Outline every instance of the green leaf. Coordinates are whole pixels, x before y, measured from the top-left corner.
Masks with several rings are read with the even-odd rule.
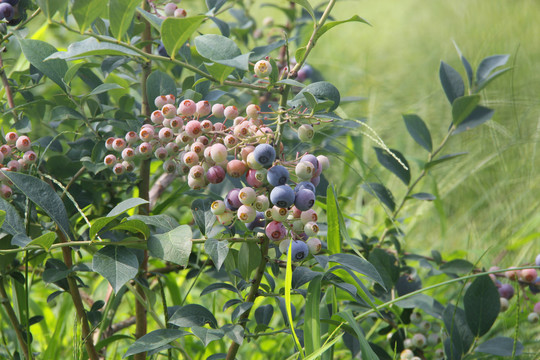
[[[220,329],[224,330],[226,336],[230,338],[232,340],[239,345],[243,344],[244,334],[244,328],[241,326],[237,324],[226,324]]]
[[[63,79],[68,69],[66,61],[62,59],[57,59],[45,61],[49,56],[57,52],[57,49],[53,46],[43,41],[30,39],[19,40],[23,54],[31,64],[57,84],[66,92],[66,87]]]
[[[121,246],[105,246],[94,254],[92,264],[93,271],[98,273],[107,279],[116,293],[117,293],[124,284],[134,278],[138,272],[139,262],[137,256],[131,249]]]
[[[170,231],[174,229],[180,225],[175,219],[168,215],[154,215],[150,216],[142,215],[133,215],[128,218],[128,220],[135,219],[143,221],[146,225],[154,226],[160,230],[165,232]]]
[[[485,275],[476,278],[469,287],[465,293],[463,301],[467,323],[472,332],[475,336],[480,337],[487,333],[494,323],[500,311],[500,295],[495,285],[489,276]]]
[[[470,262],[466,260],[460,259],[455,259],[443,264],[439,267],[440,270],[448,274],[467,274],[469,273],[474,269],[474,265]]]
[[[49,55],[45,60],[46,64],[54,59],[63,59],[70,60],[92,56],[98,55],[107,56],[128,56],[132,57],[135,56],[140,57],[140,54],[123,46],[106,42],[100,42],[95,38],[90,37],[90,38],[70,44],[65,52],[61,51],[55,52]]]
[[[294,86],[304,88],[306,85],[294,80],[290,79],[282,79],[284,80],[277,81],[276,84],[281,84]],[[311,95],[312,94],[306,93],[303,95],[307,94]]]
[[[217,270],[219,271],[225,260],[229,251],[229,243],[226,239],[222,240],[218,240],[214,238],[210,238],[205,241],[204,248],[205,252],[210,256]]]
[[[295,3],[305,8],[312,18],[315,23],[316,21],[315,13],[313,9],[313,8],[309,2],[308,0],[290,0]]]
[[[60,11],[61,13],[66,8],[68,4],[68,0],[37,0],[37,2],[39,6],[42,10],[45,15],[50,19],[54,16],[56,12]]]
[[[175,81],[167,74],[163,72],[157,70],[152,72],[147,79],[146,85],[147,93],[147,99],[150,106],[152,110],[156,110],[154,102],[155,98],[161,95],[165,95],[170,94],[177,96],[177,91]]]
[[[379,183],[367,183],[360,186],[371,195],[375,196],[385,205],[392,211],[396,210],[395,209],[395,203],[394,198],[392,194],[389,189],[388,189],[383,185]]]
[[[469,116],[476,107],[480,101],[480,95],[472,95],[468,96],[463,96],[455,99],[452,105],[452,110],[453,124],[458,127],[462,122],[464,120]]]
[[[164,234],[159,234],[151,236],[148,241],[148,249],[152,255],[166,261],[169,261],[182,266],[186,266],[188,262],[192,247],[192,235],[191,228],[186,225],[182,225]]]
[[[505,68],[491,74],[490,76],[481,83],[477,84],[477,86],[474,90],[475,93],[477,93],[484,89],[487,85],[497,78],[510,70],[512,70],[512,68]]]
[[[477,84],[480,84],[484,82],[488,79],[490,73],[498,67],[505,65],[509,59],[509,55],[493,55],[495,56],[490,56],[483,59],[479,65],[477,69],[476,74]]]
[[[194,40],[197,50],[200,55],[214,62],[227,66],[236,68],[247,72],[248,68],[249,54],[242,54],[239,48],[233,40],[220,35],[212,34],[198,36]]]
[[[102,16],[106,12],[107,8],[107,0],[75,0],[72,7],[71,11],[79,27],[81,34],[89,27],[95,19]]]
[[[254,62],[263,59],[272,51],[279,48],[287,43],[286,42],[285,40],[280,40],[269,44],[270,45],[256,47],[251,50],[250,53],[249,61]]]
[[[222,339],[225,335],[224,331],[220,329],[210,329],[203,327],[197,326],[193,326],[192,329],[193,334],[202,341],[205,347],[207,347],[210,342]]]
[[[113,83],[105,83],[103,84],[102,84],[93,89],[88,95],[89,96],[100,94],[106,92],[110,90],[117,89],[124,89],[123,87],[117,84]]]
[[[381,276],[375,267],[369,262],[361,257],[351,254],[340,253],[338,254],[333,254],[328,257],[328,260],[342,265],[347,268],[364,275],[370,279],[376,282],[385,288],[385,284]]]
[[[218,327],[217,321],[213,314],[206,308],[204,306],[196,304],[191,304],[180,307],[169,319],[169,323],[182,327],[203,326],[208,323],[214,329]]]
[[[303,61],[305,54],[307,50],[308,49],[304,46],[305,47],[300,47],[296,50],[295,55],[295,59],[298,61]]]
[[[42,247],[43,248],[47,251],[48,251],[56,239],[57,237],[56,233],[52,232],[48,232],[44,234],[31,241],[28,245],[37,245]]]
[[[144,204],[148,203],[148,201],[140,198],[131,198],[126,200],[125,200],[120,203],[113,208],[106,216],[109,217],[115,217],[131,209],[141,205]]]
[[[321,291],[321,284],[322,276],[317,274],[309,283],[308,290],[307,290],[303,329],[304,333],[304,342],[306,355],[308,355],[319,349],[321,346],[320,319],[319,311]]]
[[[418,144],[424,148],[429,152],[433,151],[432,150],[432,139],[429,130],[424,122],[418,115],[414,114],[407,115],[403,115],[403,118],[408,131],[411,136]]]
[[[414,199],[430,201],[436,200],[436,196],[433,195],[433,194],[422,192],[418,192],[420,193],[416,193],[409,196],[412,198],[416,198]]]
[[[523,344],[519,340],[516,344],[516,350],[514,355],[513,350],[514,346],[514,339],[506,337],[500,337],[500,336],[488,340],[477,346],[474,351],[476,352],[489,354],[497,356],[507,356],[507,357],[515,355],[519,356],[523,354],[524,348]]]
[[[356,334],[359,341],[361,351],[363,360],[379,360],[379,358],[374,352],[368,342],[362,330],[359,326],[357,322],[354,318],[350,310],[339,312],[336,314],[346,320],[348,324],[352,327]]]
[[[355,15],[350,18],[346,20],[337,21],[333,21],[327,22],[320,28],[316,34],[316,40],[317,40],[326,32],[334,27],[344,23],[353,22],[360,22],[371,26],[371,25],[368,21],[361,17],[357,15]]]
[[[161,348],[162,346],[166,345],[183,336],[190,335],[189,332],[178,329],[158,329],[146,334],[135,341],[128,349],[122,358],[136,354],[150,351]]]
[[[321,101],[329,100],[335,103],[330,107],[329,111],[333,111],[339,106],[340,102],[340,94],[338,90],[335,86],[328,82],[324,81],[319,82],[311,83],[300,91],[289,103],[293,106],[306,106],[308,105],[303,93],[307,92],[311,94],[318,100],[323,100]]]
[[[191,208],[193,215],[194,220],[200,231],[203,236],[207,234],[212,228],[216,220],[215,215],[211,212],[211,208],[212,200],[207,198],[205,199],[196,199],[192,204]]]
[[[66,210],[62,201],[56,192],[45,182],[35,177],[21,173],[11,172],[4,172],[4,175],[24,194],[33,202],[45,211],[49,216],[59,227],[61,231],[65,234],[68,239],[73,239],[69,221]]]
[[[252,242],[244,242],[241,246],[239,254],[238,262],[239,262],[238,266],[240,273],[243,277],[246,280],[250,279],[251,272],[257,268],[261,260],[261,252],[258,245]]]
[[[480,125],[486,122],[492,118],[495,110],[481,106],[477,106],[467,118],[461,122],[453,132],[453,134],[457,134],[471,129]]]
[[[447,333],[448,333],[452,343],[461,354],[467,353],[474,342],[474,336],[468,326],[464,310],[453,305],[449,304],[443,311],[443,319]]]
[[[378,161],[387,169],[393,173],[407,186],[410,182],[411,177],[410,170],[408,163],[404,156],[398,151],[393,149],[389,149],[401,162],[399,162],[391,155],[385,150],[381,148],[374,147],[377,157]],[[402,163],[408,168],[406,168],[400,163]]]
[[[220,283],[215,283],[211,284],[201,291],[200,296],[203,296],[209,293],[223,289],[226,290],[231,291],[239,295],[239,291],[233,286],[231,284],[218,282]]]
[[[263,306],[259,306],[255,311],[255,319],[258,325],[259,324],[268,325],[270,322],[272,318],[274,312],[274,308],[272,305],[268,304]]]
[[[329,252],[336,254],[341,252],[341,239],[339,223],[337,205],[336,199],[334,193],[332,186],[327,186],[327,207],[326,211],[328,228],[327,231],[327,244]]]
[[[442,156],[435,160],[433,160],[425,164],[424,167],[427,170],[438,164],[448,161],[461,156],[468,154],[467,152],[462,152],[458,153],[450,154]]]
[[[138,0],[109,0],[109,12],[110,28],[111,32],[118,40],[122,40],[123,35],[125,34],[132,22],[137,6],[141,2]]]
[[[111,344],[116,341],[123,340],[130,340],[134,339],[130,336],[122,334],[115,334],[111,336],[97,342],[95,346],[96,351],[98,351],[98,352],[103,348]]]
[[[142,221],[140,220],[132,219],[130,220],[126,220],[122,222],[118,225],[112,228],[111,230],[125,230],[134,233],[139,233],[143,235],[145,239],[148,239],[150,235],[150,230],[146,224]]]
[[[6,211],[2,210],[0,210],[0,228],[2,228],[2,226],[5,220],[6,216]]]
[[[253,302],[244,302],[235,308],[231,316],[231,321],[234,322],[235,322],[237,318],[251,309],[253,305]]]
[[[200,26],[207,16],[202,15],[197,16],[193,16],[185,18],[179,18],[169,17],[165,19],[161,25],[161,38],[164,46],[171,58],[175,58],[178,51],[182,46]]]
[[[451,105],[456,98],[463,96],[465,88],[464,85],[463,80],[458,72],[449,65],[442,61],[441,62],[439,72],[440,80],[445,93]]]
[[[386,288],[389,289],[393,288],[399,277],[399,268],[397,259],[392,255],[384,250],[378,248],[374,248],[369,254],[369,261],[376,269],[380,275],[384,282]]]
[[[291,295],[292,273],[292,260],[291,256],[292,252],[292,242],[291,240],[287,253],[286,273],[285,278],[285,287],[284,291],[285,305],[288,322],[291,332],[293,338],[296,345],[297,349],[299,349],[300,356],[303,360],[305,356],[294,328],[293,318],[292,314],[291,305]]]
[[[462,55],[461,51],[456,43],[454,41],[454,45],[465,69],[469,84],[469,86],[472,86],[473,82],[473,71],[471,66],[468,60]]]
[[[0,197],[0,209],[5,213],[5,217],[2,225],[0,228],[5,232],[13,236],[10,244],[23,247],[32,241],[26,234],[26,230],[22,219],[16,209],[8,202]]]
[[[156,30],[161,31],[161,27],[164,20],[155,15],[148,12],[144,10],[139,7],[136,8],[136,9],[138,13],[146,19]]]

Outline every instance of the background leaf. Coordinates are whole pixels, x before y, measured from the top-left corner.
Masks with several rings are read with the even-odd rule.
[[[467,322],[472,332],[475,336],[480,337],[487,333],[494,323],[500,311],[500,295],[495,285],[489,276],[485,275],[476,278],[469,287],[466,292],[463,300]]]
[[[138,272],[139,262],[136,255],[132,250],[122,246],[105,246],[94,254],[92,262],[92,269],[107,279],[116,293],[117,293],[124,284],[134,278]]]
[[[128,349],[122,358],[143,352],[147,351],[146,352],[157,349],[183,336],[191,334],[190,333],[179,329],[159,329],[151,332],[141,337],[134,342]]]
[[[129,27],[133,19],[137,5],[141,4],[139,0],[109,0],[109,12],[110,28],[111,32],[118,40],[122,40],[122,38]]]
[[[212,200],[207,198],[205,199],[197,199],[192,202],[191,208],[193,215],[194,220],[197,225],[203,236],[210,232],[214,223],[215,223],[216,219],[215,215],[211,212],[211,208]]]
[[[378,161],[387,169],[393,173],[407,186],[410,182],[411,177],[409,165],[407,161],[403,155],[399,151],[392,149],[388,149],[408,168],[406,168],[401,164],[391,155],[385,150],[381,148],[374,147],[377,157]]]
[[[465,88],[464,85],[463,80],[458,72],[449,65],[442,61],[441,62],[439,73],[440,80],[445,93],[451,105],[456,98],[463,96]]]
[[[53,46],[43,41],[30,39],[26,39],[24,40],[20,40],[21,49],[26,58],[32,65],[57,84],[66,92],[66,87],[63,79],[68,69],[67,63],[61,59],[56,59],[47,61],[43,61],[51,55],[57,52],[57,49]]]
[[[367,184],[362,184],[362,188],[370,194],[377,197],[378,199],[392,211],[396,210],[395,209],[395,203],[394,198],[391,192],[383,185],[379,183],[365,183]]]
[[[72,7],[72,13],[79,27],[81,33],[83,33],[92,23],[95,19],[102,16],[106,12],[107,8],[107,0],[75,0]]]
[[[186,42],[202,23],[206,17],[203,14],[198,16],[192,16],[185,18],[181,18],[167,17],[160,26],[161,38],[164,46],[171,58],[175,58],[177,52],[182,46]],[[164,95],[168,93],[160,93]]]
[[[201,305],[195,304],[190,304],[181,307],[173,314],[169,320],[169,323],[182,327],[203,326],[208,323],[212,328],[217,328],[218,326],[216,318],[214,316],[208,309]]]
[[[408,131],[411,136],[418,144],[424,148],[429,152],[433,151],[432,150],[432,139],[429,130],[424,122],[418,115],[414,114],[410,114],[402,116],[406,125]]]
[[[16,209],[7,201],[0,197],[0,210],[5,211],[5,217],[1,229],[5,232],[13,236],[11,243],[13,245],[24,247],[33,240],[27,236],[23,221]]]
[[[158,70],[156,70],[150,74],[148,78],[146,83],[147,93],[147,97],[149,105],[152,110],[156,110],[157,109],[154,103],[155,98],[161,95],[173,94],[176,98],[177,92],[175,81],[167,74]]]
[[[497,356],[513,356],[514,339],[506,337],[495,337],[484,342],[479,345],[475,348],[475,352],[485,353]],[[524,347],[522,343],[518,341],[516,345],[516,350],[515,355],[518,356],[523,355]]]

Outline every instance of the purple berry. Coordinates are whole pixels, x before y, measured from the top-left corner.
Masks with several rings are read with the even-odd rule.
[[[209,168],[206,174],[206,176],[209,182],[213,184],[217,184],[222,182],[225,178],[226,177],[226,173],[224,169],[220,166],[216,165]]]
[[[314,184],[308,181],[304,181],[297,184],[294,190],[295,190],[296,193],[303,189],[306,189],[312,191],[314,194],[316,190],[315,185]]]
[[[246,226],[248,229],[253,231],[256,227],[264,227],[265,225],[265,217],[263,212],[260,212],[258,211],[255,218],[256,219],[251,222],[246,224]]]
[[[301,161],[305,161],[309,162],[313,165],[314,169],[318,169],[319,167],[319,162],[316,156],[315,156],[311,154],[305,154],[301,159]]]
[[[279,165],[277,165],[270,168],[267,173],[267,179],[269,183],[273,186],[277,186],[284,185],[288,182],[289,178],[289,173],[287,169],[283,166]]]
[[[2,19],[4,18],[9,21],[10,20],[12,19],[14,11],[13,7],[11,4],[3,2],[4,3],[0,3],[0,19]]]
[[[264,167],[269,168],[272,164],[276,158],[276,154],[275,150],[271,145],[267,144],[259,144],[253,152],[255,161]]]
[[[271,192],[270,195],[270,201],[278,207],[283,208],[288,208],[294,203],[295,199],[295,195],[294,191],[290,186],[286,185],[276,186]]]
[[[540,276],[536,278],[536,280],[529,285],[530,291],[534,294],[540,293]]]
[[[309,248],[307,244],[305,242],[296,240],[298,241],[293,241],[291,245],[291,259],[294,261],[300,261],[306,258],[309,254]]]
[[[314,205],[315,201],[315,194],[311,191],[307,189],[303,189],[299,191],[298,191],[296,195],[294,205],[295,203],[296,209],[297,208],[302,211],[306,211],[308,210]]]
[[[231,190],[230,190],[225,199],[225,203],[228,209],[234,211],[238,210],[238,208],[243,205],[242,204],[238,197],[240,190],[241,189],[236,188]]]
[[[514,288],[509,284],[502,284],[500,288],[498,289],[500,296],[509,300],[513,297],[514,293]]]

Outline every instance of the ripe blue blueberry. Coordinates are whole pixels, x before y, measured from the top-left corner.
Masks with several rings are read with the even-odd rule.
[[[540,276],[536,278],[536,280],[529,285],[530,291],[534,294],[540,293]]]
[[[1,2],[7,3],[13,6],[16,6],[19,2],[19,0],[2,0]]]
[[[508,284],[502,284],[500,288],[498,289],[500,296],[509,300],[513,297],[514,293],[514,289],[512,285]]]
[[[271,192],[270,195],[270,201],[278,207],[283,208],[288,208],[294,203],[295,199],[295,195],[294,191],[290,186],[286,185],[276,186]]]
[[[265,217],[263,212],[257,211],[255,219],[251,222],[246,224],[246,226],[249,230],[253,230],[257,227],[261,227],[264,228],[265,226]]]
[[[316,189],[315,185],[309,181],[305,181],[298,183],[294,189],[296,193],[303,189],[306,189],[312,191],[314,194],[316,190]]]
[[[291,247],[291,257],[293,261],[300,261],[306,258],[309,254],[309,249],[306,243],[302,241],[297,240],[292,242]]]
[[[2,19],[4,18],[9,21],[10,20],[12,19],[14,11],[13,7],[11,4],[3,2],[4,3],[0,3],[0,19]]]
[[[273,186],[277,186],[284,185],[288,182],[289,178],[289,173],[287,169],[283,166],[279,165],[277,165],[270,168],[267,173],[267,179],[269,183]]]
[[[314,205],[315,201],[315,194],[311,191],[307,189],[302,189],[296,193],[295,201],[294,203],[297,208],[302,211],[306,211],[308,210]]]
[[[271,145],[267,144],[259,144],[253,152],[255,161],[261,165],[266,168],[270,167],[276,158],[276,154],[275,150]]]
[[[236,188],[231,190],[230,190],[225,199],[225,203],[228,209],[234,211],[238,210],[238,208],[243,205],[242,204],[238,196],[240,192],[240,189]]]

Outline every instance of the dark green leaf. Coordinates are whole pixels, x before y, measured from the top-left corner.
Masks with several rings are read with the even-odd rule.
[[[193,334],[199,338],[203,343],[205,347],[211,342],[214,341],[219,340],[223,338],[225,334],[223,330],[219,329],[210,329],[203,327],[197,326],[193,326],[192,329]]]
[[[481,83],[477,85],[477,87],[473,90],[477,93],[484,89],[487,85],[500,76],[505,73],[513,69],[511,68],[504,68],[493,73],[486,79]]]
[[[513,349],[514,347],[514,339],[506,337],[495,337],[484,342],[475,348],[475,352],[485,353],[497,356],[510,356],[514,355]],[[522,343],[518,341],[516,347],[515,355],[519,356],[523,354],[524,347]]]
[[[309,283],[306,299],[303,330],[304,332],[304,342],[306,355],[308,355],[319,349],[321,346],[320,319],[319,309],[321,293],[321,285],[322,275],[316,275]]]
[[[480,95],[472,95],[460,97],[455,99],[452,105],[452,110],[453,124],[458,127],[473,111],[476,107],[480,101]]]
[[[20,173],[12,172],[4,172],[5,176],[9,178],[19,190],[25,194],[29,199],[45,211],[58,226],[68,239],[73,239],[69,221],[66,210],[62,201],[56,192],[45,182],[35,177]]]
[[[54,59],[65,59],[69,60],[91,56],[97,55],[118,56],[140,56],[138,53],[120,45],[104,42],[100,42],[96,39],[91,37],[84,40],[70,44],[65,52],[61,51],[53,53],[45,59],[46,64]]]
[[[40,246],[46,250],[48,251],[56,239],[57,238],[56,233],[52,232],[48,232],[44,234],[31,241],[28,245],[36,245]]]
[[[416,193],[411,195],[410,197],[421,200],[431,201],[436,200],[436,198],[433,194],[422,192],[418,193]]]
[[[424,122],[418,115],[414,114],[410,114],[406,115],[403,115],[403,118],[408,131],[411,136],[417,143],[429,152],[433,151],[432,150],[432,139],[429,130]]]
[[[443,313],[443,320],[448,334],[451,339],[452,343],[459,352],[463,354],[469,350],[474,341],[474,336],[468,326],[464,310],[453,305],[449,304],[445,309]]]
[[[148,239],[150,235],[150,230],[146,224],[143,221],[135,219],[130,219],[132,220],[127,220],[123,221],[118,225],[112,228],[111,230],[125,230],[134,233],[139,233],[143,235],[145,239]]]
[[[307,102],[303,94],[305,92],[312,94],[318,100],[323,100],[321,101],[329,100],[334,102],[328,111],[333,111],[339,106],[340,102],[340,94],[338,90],[335,86],[328,82],[324,81],[321,81],[310,84],[301,90],[289,103],[293,106],[308,106]]]
[[[191,228],[187,225],[182,225],[164,234],[159,234],[151,236],[148,241],[148,249],[152,255],[166,261],[169,261],[182,266],[186,266],[188,262],[192,247],[192,235]]]
[[[211,34],[206,35],[202,35],[195,38],[194,42],[200,55],[212,61],[225,66],[232,67],[242,70],[247,71],[248,69],[249,54],[244,54],[242,55],[240,50],[234,41],[221,35]]]
[[[217,270],[219,271],[222,265],[226,258],[229,251],[228,240],[218,240],[214,238],[210,238],[205,241],[204,247],[205,251],[212,259]]]
[[[379,248],[374,248],[369,254],[369,261],[376,269],[380,275],[384,282],[385,287],[389,289],[393,288],[399,277],[399,264],[396,258],[390,254],[383,250]]]
[[[175,81],[168,75],[160,71],[156,70],[150,74],[147,80],[146,84],[147,92],[147,96],[148,102],[152,110],[156,110],[154,102],[155,98],[161,95],[166,95],[171,94],[177,97],[177,91]]]
[[[311,16],[314,22],[316,21],[315,13],[311,5],[308,0],[291,0],[295,3],[296,3],[301,6],[304,7]]]
[[[255,311],[255,319],[257,323],[257,324],[261,324],[268,325],[269,324],[274,312],[274,309],[272,305],[268,304],[263,306],[259,306]]]
[[[239,294],[238,290],[233,286],[227,283],[223,283],[219,282],[221,283],[215,283],[211,284],[205,288],[201,291],[200,296],[203,296],[209,293],[223,289],[226,290],[234,292],[238,294]]]
[[[102,16],[106,12],[107,8],[107,0],[75,0],[72,7],[72,13],[79,27],[81,33],[83,33],[92,23],[95,19]]]
[[[116,293],[127,282],[135,277],[138,272],[139,262],[137,256],[131,249],[121,246],[105,246],[94,254],[92,264],[93,271],[98,273],[107,279]]]
[[[95,346],[97,352],[98,351],[99,353],[100,349],[101,349],[116,341],[123,340],[132,340],[132,337],[127,335],[121,334],[115,334],[102,340],[97,342]]]
[[[378,283],[385,288],[384,282],[377,270],[371,263],[364,259],[358,256],[350,254],[340,253],[338,254],[333,254],[329,256],[329,261],[338,263],[350,269],[366,276],[372,280]]]
[[[379,360],[379,357],[374,353],[365,337],[365,335],[350,311],[351,310],[346,310],[336,314],[346,320],[349,325],[353,328],[358,338],[362,355],[362,359],[367,360]]]
[[[467,118],[461,122],[453,132],[453,134],[457,134],[471,129],[480,125],[484,123],[492,118],[494,113],[494,110],[481,106],[477,106]]]
[[[231,316],[231,321],[233,322],[240,316],[249,310],[250,310],[253,305],[253,302],[244,302],[235,308]]]
[[[239,256],[238,263],[238,268],[241,274],[245,280],[249,280],[251,272],[257,268],[261,260],[261,252],[258,245],[252,242],[244,242],[241,246]]]
[[[169,17],[165,19],[161,25],[161,38],[164,46],[171,58],[175,58],[178,51],[197,29],[202,23],[206,17],[202,14],[197,16],[192,16],[185,18],[179,18]]]
[[[37,0],[37,2],[39,6],[42,10],[43,12],[49,19],[53,17],[57,11],[63,12],[67,6],[68,4],[68,0]]]
[[[118,40],[122,40],[123,35],[125,34],[132,22],[137,6],[141,2],[138,0],[109,0],[109,10],[110,30],[113,36],[115,36]]]
[[[217,328],[218,324],[216,319],[212,313],[207,309],[201,305],[195,304],[190,304],[181,307],[173,314],[169,320],[169,323],[182,327],[203,326],[208,323],[212,328]]]
[[[104,83],[106,84],[102,84],[93,89],[92,92],[89,93],[89,96],[94,95],[100,94],[108,91],[114,89],[123,89],[123,87],[117,84],[111,83]]]
[[[205,1],[210,13],[214,14],[228,1],[226,0],[207,0]]]
[[[207,198],[205,199],[196,199],[192,204],[191,209],[193,214],[194,220],[197,225],[203,236],[210,232],[216,220],[215,215],[211,212],[211,208],[212,200]]]
[[[440,270],[446,273],[453,274],[466,274],[470,273],[473,269],[474,265],[468,261],[461,259],[455,259],[443,264],[440,266]]]
[[[244,329],[243,327],[239,325],[228,324],[224,326],[221,329],[225,331],[226,336],[228,337],[236,343],[240,345],[242,344],[244,336]]]
[[[441,62],[439,73],[441,83],[447,97],[451,105],[455,99],[464,95],[464,89],[465,91],[463,80],[458,72],[449,65],[442,61]]]
[[[509,55],[493,55],[495,56],[490,56],[483,59],[477,69],[476,76],[477,84],[481,84],[488,79],[490,73],[498,67],[505,65],[509,59]]]
[[[306,267],[301,266],[294,268],[292,276],[291,287],[293,289],[298,289],[304,285],[309,282],[315,277],[321,274],[321,273],[312,270]]]
[[[147,224],[147,225],[154,226],[163,232],[171,231],[180,225],[175,219],[168,215],[154,215],[150,216],[142,215],[133,215],[128,218],[128,220],[135,219],[140,220]]]
[[[5,211],[5,217],[1,229],[5,232],[13,236],[10,244],[23,247],[32,241],[26,234],[26,230],[22,219],[19,215],[16,209],[8,202],[0,197],[0,210]]]
[[[156,30],[161,31],[161,27],[164,20],[155,15],[148,12],[138,7],[136,9],[138,13],[146,19]]]
[[[427,170],[438,164],[442,163],[467,154],[467,152],[462,152],[458,153],[450,154],[442,156],[437,159],[432,161],[425,164],[424,168]]]
[[[226,37],[229,37],[230,35],[230,28],[228,24],[224,21],[216,17],[212,16],[208,18],[213,21],[220,30],[221,34]]]
[[[318,31],[316,35],[316,39],[318,39],[326,32],[334,27],[344,23],[353,22],[360,22],[371,26],[371,25],[368,21],[361,17],[357,15],[355,15],[350,18],[346,20],[338,21],[334,21],[326,22]]]
[[[250,52],[250,54],[249,61],[254,62],[263,59],[272,51],[279,48],[287,43],[283,40],[280,40],[265,46],[261,46],[253,48]]]
[[[377,157],[378,161],[387,169],[393,173],[407,186],[410,182],[411,175],[408,163],[404,156],[398,151],[393,149],[389,149],[401,162],[401,163],[385,150],[381,148],[374,147]]]
[[[500,310],[500,295],[495,285],[489,276],[485,275],[476,278],[469,287],[465,293],[463,301],[467,322],[472,332],[475,336],[480,337],[487,333],[496,320]]]
[[[66,87],[63,79],[68,69],[66,61],[62,59],[56,59],[47,61],[43,61],[51,55],[57,52],[57,49],[53,46],[43,41],[30,39],[20,40],[21,49],[27,59],[31,64],[57,84],[66,92]]]
[[[129,347],[127,351],[122,358],[136,354],[153,350],[161,347],[172,342],[177,339],[183,336],[189,335],[191,333],[178,329],[159,329],[151,332],[143,336],[138,339]]]
[[[379,183],[366,183],[362,184],[362,188],[370,194],[377,197],[378,199],[392,211],[396,210],[395,209],[395,205],[394,198],[391,192],[383,185]]]

